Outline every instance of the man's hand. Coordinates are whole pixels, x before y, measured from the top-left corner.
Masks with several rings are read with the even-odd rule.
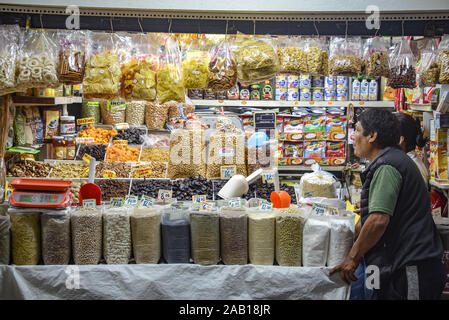
[[[357,279],[354,274],[354,273],[357,268],[359,264],[359,261],[356,261],[348,255],[344,261],[342,263],[335,267],[330,271],[329,276],[332,276],[334,273],[339,272],[342,279],[349,285],[352,281],[356,281]]]

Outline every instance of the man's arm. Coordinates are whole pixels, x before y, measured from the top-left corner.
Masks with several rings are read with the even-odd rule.
[[[354,273],[357,268],[360,261],[361,257],[375,245],[376,245],[384,233],[390,220],[390,216],[388,214],[379,212],[372,212],[369,216],[361,229],[356,241],[345,260],[339,265],[334,268],[330,271],[329,276],[332,276],[334,273],[339,271],[342,278],[348,284],[358,279],[354,276]],[[361,222],[359,221],[357,225]]]
[[[361,224],[361,219],[360,217],[356,225],[355,226],[355,232],[354,236],[355,236],[354,238],[355,242],[358,238],[362,227]]]

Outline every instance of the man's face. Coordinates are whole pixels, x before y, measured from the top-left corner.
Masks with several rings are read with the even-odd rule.
[[[369,134],[366,136],[363,135],[363,128],[360,122],[356,122],[355,130],[351,137],[353,141],[354,152],[357,157],[362,158],[366,158],[369,154],[372,148],[372,144],[371,142],[375,141],[375,137],[376,133],[372,134]]]

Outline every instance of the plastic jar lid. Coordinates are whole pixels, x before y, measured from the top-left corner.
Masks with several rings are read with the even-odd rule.
[[[75,121],[75,116],[61,116],[61,121]]]

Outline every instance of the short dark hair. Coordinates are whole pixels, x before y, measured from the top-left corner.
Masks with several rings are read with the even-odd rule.
[[[360,114],[358,121],[361,123],[363,130],[363,135],[366,136],[373,132],[377,132],[377,137],[375,142],[379,148],[383,149],[387,147],[393,146],[397,146],[399,142],[401,136],[399,122],[395,115],[391,112],[387,110],[383,109],[369,109]]]
[[[400,125],[400,130],[401,134],[404,138],[405,148],[407,153],[414,150],[418,146],[419,148],[423,148],[427,141],[423,136],[423,132],[422,132],[420,123],[408,114],[401,113],[397,113],[396,116],[399,121]]]

